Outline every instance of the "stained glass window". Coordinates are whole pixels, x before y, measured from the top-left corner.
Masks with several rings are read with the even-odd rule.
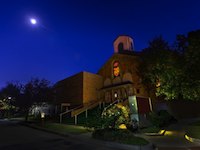
[[[119,62],[117,61],[116,60],[113,64],[113,73],[114,77],[118,77],[120,74]]]

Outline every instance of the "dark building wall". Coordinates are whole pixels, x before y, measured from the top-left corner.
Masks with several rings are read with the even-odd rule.
[[[83,103],[89,103],[94,102],[98,100],[99,100],[98,97],[99,94],[98,93],[100,88],[102,88],[103,82],[102,77],[100,75],[94,74],[87,72],[83,72],[84,76],[83,74]]]
[[[83,104],[87,103],[90,103],[98,100],[98,92],[99,90],[102,86],[103,80],[102,82],[102,77],[96,74],[94,74],[87,72],[82,72],[75,75],[60,81],[56,83],[55,88],[56,93],[56,97],[57,103],[69,103],[72,105],[70,106]]]
[[[78,105],[83,103],[83,72],[79,73],[70,77],[60,81],[56,83],[55,88],[56,95],[56,99],[57,103],[70,103],[74,105]]]

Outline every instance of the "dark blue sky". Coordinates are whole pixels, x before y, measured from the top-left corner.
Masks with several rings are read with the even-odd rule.
[[[134,40],[136,50],[139,51],[147,46],[149,40],[161,34],[168,42],[174,41],[176,34],[184,34],[190,31],[195,30],[200,28],[200,0],[0,0],[0,87],[4,86],[7,81],[13,81],[26,82],[32,77],[46,78],[54,83],[59,80],[81,71],[87,71],[95,73],[113,53],[113,41],[118,35],[123,34],[130,35]],[[38,24],[35,28],[29,24],[29,16],[38,18]]]

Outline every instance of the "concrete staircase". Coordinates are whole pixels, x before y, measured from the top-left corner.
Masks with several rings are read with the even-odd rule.
[[[71,112],[71,117],[75,117],[75,126],[77,123],[77,116],[80,115],[80,114],[85,112],[85,116],[87,119],[88,115],[88,110],[92,109],[99,105],[100,108],[101,106],[101,102],[99,101],[97,101],[95,102],[83,105],[83,107],[79,109],[76,109]]]
[[[63,115],[70,114],[70,116],[75,118],[74,121],[75,126],[77,123],[78,115],[83,114],[81,113],[85,113],[85,116],[87,119],[88,115],[88,110],[92,109],[98,106],[99,104],[99,108],[101,108],[103,103],[104,110],[108,109],[109,108],[115,104],[121,103],[123,104],[127,103],[127,99],[125,100],[117,100],[113,102],[106,107],[104,107],[104,103],[100,101],[97,101],[89,103],[84,104],[72,109],[66,111],[60,114],[60,123],[62,123],[62,121]]]
[[[85,116],[87,119],[88,115],[88,110],[92,109],[99,105],[100,108],[102,104],[102,102],[100,101],[94,101],[96,102],[89,103],[82,105],[81,105],[77,107],[66,111],[60,114],[60,123],[62,123],[63,114],[64,115],[69,114],[70,112],[71,116],[71,117],[75,117],[75,121],[74,123],[76,126],[77,122],[77,116],[85,112]]]

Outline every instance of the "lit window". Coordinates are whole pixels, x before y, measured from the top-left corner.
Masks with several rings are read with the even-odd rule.
[[[115,92],[114,97],[117,98],[118,96],[117,92],[116,94]]]
[[[118,77],[120,74],[119,62],[117,61],[116,60],[113,64],[113,73],[114,77]]]

